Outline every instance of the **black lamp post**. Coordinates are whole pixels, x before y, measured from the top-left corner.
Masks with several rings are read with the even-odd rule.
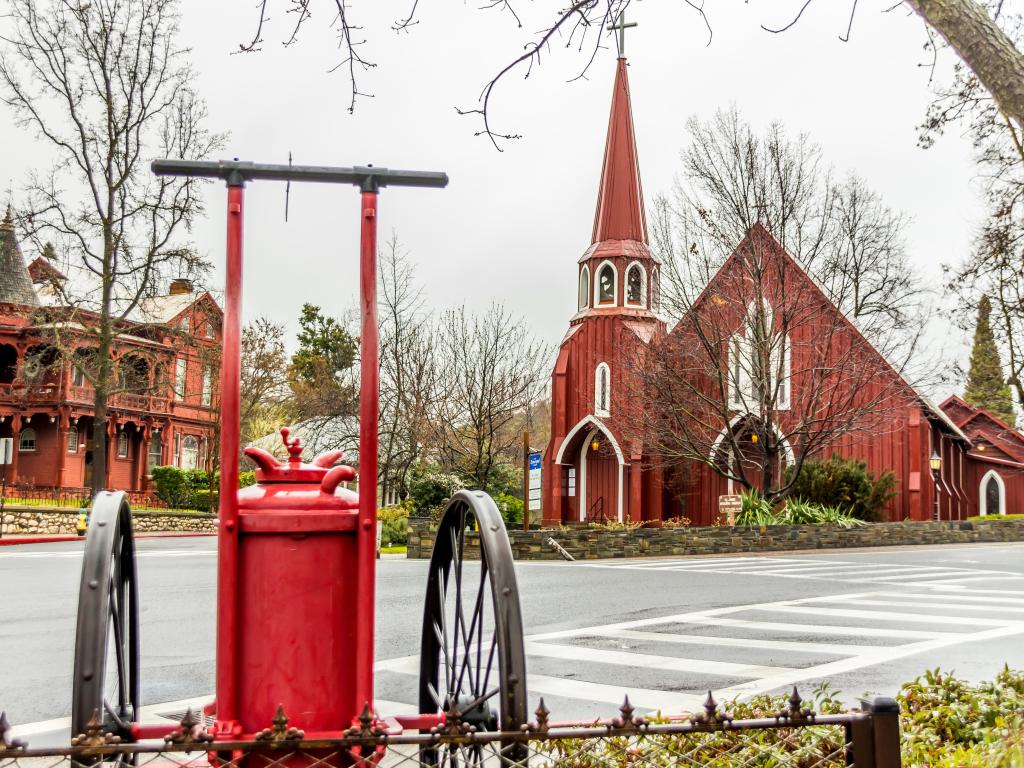
[[[934,487],[934,520],[938,522],[940,518],[939,497],[940,489],[939,480],[942,462],[942,457],[934,450],[931,456],[929,462],[933,477]]]

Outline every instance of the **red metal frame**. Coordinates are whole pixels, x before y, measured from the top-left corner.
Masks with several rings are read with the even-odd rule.
[[[364,190],[361,194],[360,302],[362,319],[361,336],[359,471],[359,509],[357,577],[356,657],[355,712],[359,712],[367,705],[373,710],[373,688],[377,489],[379,396],[377,288],[377,212],[378,192]]]
[[[235,736],[241,730],[237,725],[237,668],[234,647],[238,632],[238,501],[236,493],[223,491],[220,495],[219,510],[216,670],[217,720],[221,737]],[[225,307],[221,380],[221,424],[231,425],[240,424],[240,394],[241,360],[240,354],[243,218],[244,189],[241,183],[228,184],[227,236],[225,286]],[[240,437],[239,429],[221,429],[220,448],[221,488],[232,489],[238,488]]]
[[[240,602],[254,588],[248,576],[247,584],[239,583],[242,570],[258,579],[262,573],[247,545],[244,554],[239,544],[244,522],[248,533],[292,536],[296,542],[311,533],[354,531],[354,564],[330,579],[329,589],[350,581],[353,587],[352,620],[347,630],[335,619],[319,632],[350,631],[351,645],[334,645],[329,637],[322,638],[329,648],[348,648],[352,655],[351,676],[352,691],[338,690],[336,701],[349,701],[354,723],[366,706],[382,724],[373,707],[373,687],[379,396],[377,288],[377,207],[380,186],[445,187],[446,174],[363,167],[341,168],[261,165],[243,162],[212,162],[165,160],[152,164],[157,175],[220,178],[227,182],[226,286],[221,377],[221,493],[219,506],[216,671],[216,701],[205,709],[206,714],[216,714],[215,740],[228,741],[242,737],[245,723],[251,730],[252,702],[240,692],[242,668],[241,633],[260,632],[260,627],[243,627],[241,622],[253,606]],[[252,515],[248,505],[243,520],[237,488],[240,448],[241,308],[244,183],[256,179],[357,184],[361,189],[360,248],[361,368],[358,513],[349,517],[302,505],[297,516]],[[428,714],[388,719],[388,728],[432,728],[444,722],[443,715]],[[138,740],[163,736],[166,726],[133,724],[132,733]],[[304,622],[301,604],[283,620]],[[270,511],[267,500],[257,494],[256,507]],[[273,594],[256,595],[257,600],[273,601]],[[294,648],[273,649],[286,657]],[[301,665],[303,660],[289,659],[285,663]]]

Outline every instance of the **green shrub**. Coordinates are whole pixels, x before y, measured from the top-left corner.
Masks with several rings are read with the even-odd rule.
[[[524,507],[522,499],[516,497],[508,494],[501,494],[493,497],[494,502],[501,513],[503,520],[507,523],[521,523],[523,519],[523,513]]]
[[[238,478],[238,486],[240,489],[256,484],[255,471],[240,471]]]
[[[841,507],[854,517],[864,521],[877,522],[881,520],[884,508],[888,501],[896,495],[896,478],[892,472],[885,472],[877,477],[867,470],[865,462],[834,455],[826,461],[806,461],[790,490],[790,496],[825,507]]]
[[[1015,520],[1024,520],[1024,514],[992,514],[984,516],[971,516],[966,519],[970,521],[977,521],[994,520],[998,521]]]
[[[459,477],[453,474],[442,472],[435,468],[415,468],[411,474],[409,486],[409,498],[412,503],[412,515],[418,517],[430,517],[439,516],[447,502],[454,493],[464,487]]]
[[[382,522],[381,543],[382,547],[407,544],[409,509],[404,503],[396,506],[378,509],[377,519]]]

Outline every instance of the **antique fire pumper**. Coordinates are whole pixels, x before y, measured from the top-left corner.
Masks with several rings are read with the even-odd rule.
[[[238,492],[238,593],[240,631],[236,648],[238,720],[242,733],[255,733],[270,723],[279,707],[307,731],[337,732],[349,727],[358,715],[353,698],[339,694],[354,688],[355,631],[358,495],[340,486],[356,478],[353,467],[337,465],[343,451],[329,451],[318,456],[310,463],[302,463],[303,447],[297,438],[289,439],[289,429],[280,429],[289,456],[285,463],[260,448],[245,448],[245,454],[257,465],[256,484]]]

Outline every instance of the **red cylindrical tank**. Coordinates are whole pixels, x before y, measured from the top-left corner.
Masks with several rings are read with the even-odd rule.
[[[302,447],[297,439],[289,440],[287,428],[280,430],[290,457],[283,463],[262,449],[247,448],[245,452],[257,465],[256,484],[239,491],[238,609],[237,676],[238,725],[247,736],[269,727],[278,707],[282,706],[291,726],[304,731],[308,737],[315,732],[341,733],[357,718],[351,696],[355,675],[355,606],[357,494],[340,486],[355,478],[355,471],[349,466],[333,466],[341,459],[342,451],[328,452],[307,463],[301,462]]]

